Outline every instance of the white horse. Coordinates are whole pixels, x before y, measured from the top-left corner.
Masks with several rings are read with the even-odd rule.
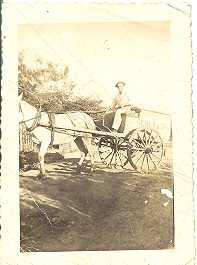
[[[18,96],[19,110],[19,122],[25,123],[27,130],[29,130],[32,137],[32,139],[35,143],[40,144],[40,148],[38,154],[38,158],[40,165],[40,173],[38,174],[37,179],[45,179],[47,176],[44,163],[44,157],[51,142],[55,145],[70,143],[74,138],[76,144],[81,152],[81,158],[78,164],[76,172],[78,174],[80,174],[83,162],[87,154],[89,153],[91,161],[91,165],[89,174],[93,175],[92,174],[94,167],[94,159],[92,149],[91,138],[92,140],[92,134],[88,133],[84,133],[85,129],[95,130],[95,126],[94,122],[90,116],[84,113],[80,112],[69,112],[65,114],[54,114],[52,121],[49,115],[45,112],[39,112],[35,107],[24,101],[22,101],[22,97],[23,93]],[[66,130],[65,133],[58,132],[53,128],[63,128],[61,129],[73,128],[74,130],[75,127],[80,128],[83,132],[75,132],[71,130]]]

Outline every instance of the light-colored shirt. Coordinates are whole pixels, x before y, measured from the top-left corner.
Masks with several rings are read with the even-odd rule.
[[[124,91],[120,94],[121,93],[116,94],[116,95],[112,102],[112,109],[114,109],[116,107],[123,107],[130,104],[130,99],[126,92]]]

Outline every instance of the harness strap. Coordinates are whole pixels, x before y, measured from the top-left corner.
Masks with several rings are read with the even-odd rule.
[[[69,117],[71,122],[73,126],[73,127],[77,127],[72,118],[70,114],[72,113],[69,114],[68,112],[66,113],[68,117]],[[75,131],[73,133],[74,135],[72,136],[77,137],[81,134]]]
[[[32,125],[30,128],[27,128],[27,131],[30,132],[33,130],[39,125],[41,117],[41,110],[37,110],[36,116]]]
[[[71,122],[74,127],[76,127],[76,126],[71,117],[68,113],[69,112],[66,113],[70,119]]]
[[[86,123],[85,124],[87,130],[89,128],[87,122],[85,113],[81,112],[83,114],[84,118],[84,120],[82,120]],[[71,117],[68,113],[66,113],[69,117],[73,126],[76,127],[77,127],[73,121]]]
[[[55,127],[55,117],[54,113],[50,112],[46,113],[48,114],[49,120],[49,126],[51,129],[51,141],[50,146],[53,146],[54,139]]]
[[[86,116],[84,112],[83,114],[86,128],[87,130],[89,128],[86,120]]]

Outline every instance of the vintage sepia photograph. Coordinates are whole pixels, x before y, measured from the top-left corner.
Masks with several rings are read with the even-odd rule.
[[[20,170],[20,223],[21,251],[91,251],[165,249],[174,248],[173,177],[171,112],[167,102],[167,95],[163,92],[165,87],[170,85],[170,22],[130,22],[98,23],[40,24],[18,25],[18,73],[20,132],[19,156]]]
[[[3,63],[2,94],[2,131],[4,136],[2,144],[3,155],[2,160],[2,234],[3,264],[59,264],[85,265],[90,264],[126,265],[135,264],[140,265],[195,264],[193,190],[192,129],[192,71],[191,6],[185,3],[168,4],[164,3],[130,4],[90,3],[51,4],[43,3],[30,4],[20,3],[12,4],[6,3],[3,10],[4,20],[2,34],[4,59]]]

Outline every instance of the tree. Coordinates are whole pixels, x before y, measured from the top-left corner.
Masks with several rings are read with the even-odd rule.
[[[76,84],[68,80],[69,67],[62,68],[57,64],[53,64],[52,62],[48,62],[44,65],[40,59],[37,60],[37,68],[28,68],[24,62],[24,57],[22,53],[19,54],[18,69],[18,81],[19,93],[24,92],[24,99],[31,104],[35,106],[40,105],[44,105],[44,109],[53,111],[55,112],[63,109],[59,107],[57,108],[58,104],[62,105],[61,98],[68,100],[72,97],[74,88]]]
[[[19,93],[24,92],[24,100],[25,100],[36,107],[41,106],[43,111],[50,111],[54,113],[62,113],[68,111],[73,111],[94,112],[104,110],[101,106],[102,100],[98,98],[91,97],[75,96],[74,91],[75,83],[71,82],[68,78],[69,68],[67,67],[61,68],[58,64],[54,64],[50,62],[43,63],[40,58],[37,61],[37,68],[29,68],[24,62],[24,57],[22,53],[19,54],[18,77],[18,81]],[[93,113],[92,116],[93,118],[98,119],[102,118],[102,113]]]

